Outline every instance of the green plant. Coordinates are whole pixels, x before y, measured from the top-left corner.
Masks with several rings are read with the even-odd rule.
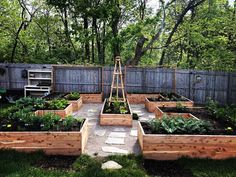
[[[186,111],[186,106],[184,106],[179,102],[177,102],[176,105],[176,109],[180,111]]]
[[[133,113],[132,117],[133,119],[134,120],[138,120],[139,118],[138,114],[137,113]]]
[[[47,108],[52,110],[56,110],[65,109],[68,104],[68,101],[64,99],[57,99],[53,100],[49,102],[48,101],[48,105]]]
[[[208,101],[206,106],[211,115],[215,116],[215,118],[220,120],[221,121],[232,124],[232,125],[236,127],[236,105],[231,105],[221,106],[212,100],[210,100]]]
[[[80,94],[77,92],[71,92],[65,96],[65,99],[68,100],[78,100],[80,98]]]
[[[57,130],[59,129],[58,124],[61,119],[60,116],[56,115],[52,113],[48,113],[42,116],[40,116],[41,122],[41,130],[44,131],[53,130]]]
[[[116,99],[113,103],[114,111],[116,113],[120,113],[120,109],[121,103],[117,100]]]
[[[208,121],[200,120],[192,118],[185,118],[178,116],[180,117],[169,117],[165,115],[162,119],[155,119],[149,122],[148,124],[150,128],[152,133],[157,134],[204,134],[211,133],[211,132],[213,129],[213,127]]]
[[[45,105],[45,100],[44,100],[40,98],[39,98],[26,97],[22,98],[16,101],[16,106],[20,109],[25,108],[29,108],[33,110],[38,109],[43,109]]]
[[[128,111],[126,107],[127,106],[120,106],[120,112],[121,114],[125,114],[129,112]]]
[[[72,116],[67,116],[66,118],[61,121],[61,125],[60,130],[67,131],[76,130],[80,130],[80,129],[82,125],[82,123],[84,119],[80,118],[75,118]]]

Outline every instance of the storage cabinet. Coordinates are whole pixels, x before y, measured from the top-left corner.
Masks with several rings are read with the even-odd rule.
[[[28,70],[28,85],[25,85],[24,88],[24,95],[27,96],[27,95],[40,97],[50,93],[52,89],[53,80],[52,71],[50,70]]]

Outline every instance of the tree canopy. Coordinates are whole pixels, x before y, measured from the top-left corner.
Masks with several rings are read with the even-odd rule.
[[[236,71],[236,0],[230,3],[226,0],[171,0],[167,1],[159,0],[156,6],[150,6],[149,0],[39,0],[0,0],[0,62],[25,63],[79,64],[94,65],[109,65],[113,64],[115,55],[121,55],[123,63],[129,65],[152,66],[162,66],[209,70],[215,70]]]

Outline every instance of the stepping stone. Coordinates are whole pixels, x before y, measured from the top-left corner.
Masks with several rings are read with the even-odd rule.
[[[138,116],[141,117],[145,115],[144,113],[138,113]]]
[[[126,137],[126,133],[122,132],[112,132],[107,136],[117,138],[125,138]]]
[[[104,142],[107,144],[120,144],[118,145],[122,144],[126,144],[124,142],[124,138],[118,138],[108,137],[106,141]]]
[[[139,118],[139,121],[149,121],[151,119],[147,118]]]
[[[126,154],[130,153],[128,152],[130,151],[122,149],[115,147],[105,146],[103,147],[102,148],[103,153],[104,152],[111,153]]]
[[[90,116],[95,116],[95,114],[93,113],[88,113],[87,116],[92,117]]]
[[[89,109],[88,112],[91,112],[94,113],[98,111],[95,109]]]
[[[103,129],[99,130],[95,130],[94,133],[95,135],[100,136],[104,136],[106,132],[106,130],[101,130]]]
[[[143,112],[140,110],[133,110],[133,113],[138,113],[136,114],[141,113]]]
[[[132,136],[137,137],[138,131],[133,129],[132,131],[131,129],[130,136]]]
[[[147,117],[151,118],[155,118],[155,115],[150,115]]]
[[[114,128],[113,131],[120,132],[125,132],[125,129],[120,127],[116,128]]]
[[[114,161],[108,161],[104,163],[103,163],[101,167],[103,170],[106,169],[115,170],[116,169],[120,169],[123,167],[121,165]]]

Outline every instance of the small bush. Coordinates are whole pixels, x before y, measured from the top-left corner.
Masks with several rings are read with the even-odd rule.
[[[137,113],[133,113],[132,117],[133,119],[134,120],[138,120],[139,118],[138,114]]]
[[[71,92],[65,96],[65,99],[68,100],[78,100],[80,98],[80,94],[77,92]]]

